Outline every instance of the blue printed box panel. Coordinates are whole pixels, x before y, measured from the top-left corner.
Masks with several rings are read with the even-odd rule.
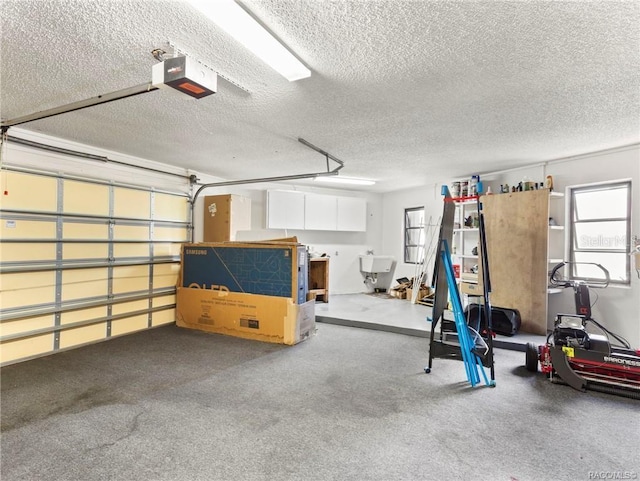
[[[275,248],[192,245],[183,248],[182,287],[198,286],[209,289],[227,289],[232,292],[238,292],[292,298],[298,303],[304,303],[306,299],[306,267],[298,265],[302,260],[297,247],[279,247]]]

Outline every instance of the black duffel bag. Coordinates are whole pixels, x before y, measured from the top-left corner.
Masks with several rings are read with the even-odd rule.
[[[496,307],[492,306],[491,315],[493,332],[500,335],[509,336],[515,335],[518,331],[521,325],[521,317],[519,311],[515,309]],[[481,334],[487,330],[487,323],[485,317],[483,306],[476,304],[470,304],[465,310],[465,317],[469,326],[473,328]]]

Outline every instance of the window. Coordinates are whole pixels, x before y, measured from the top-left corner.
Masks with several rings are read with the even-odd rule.
[[[570,214],[571,218],[570,245],[570,260],[576,263],[599,263],[609,271],[610,283],[623,284],[630,284],[630,264],[629,247],[631,227],[631,181],[618,182],[570,188]],[[595,266],[575,264],[570,275],[575,279],[592,280],[604,280],[604,273]]]
[[[424,256],[425,231],[424,216],[424,207],[411,208],[405,209],[404,242],[404,263],[419,264],[423,262]]]

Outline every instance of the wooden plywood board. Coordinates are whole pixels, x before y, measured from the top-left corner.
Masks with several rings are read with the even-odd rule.
[[[37,304],[52,303],[55,301],[55,272],[49,271],[47,272],[15,273],[4,273],[0,278],[0,305],[4,309],[26,306]]]
[[[484,196],[482,200],[485,219],[486,234],[492,292],[491,301],[493,306],[519,309],[522,320],[521,331],[546,335],[547,287],[547,244],[549,197],[548,190],[539,190],[505,194]]]
[[[151,193],[147,191],[118,187],[113,190],[114,202],[114,211],[113,215],[116,217],[144,219],[149,219],[151,215],[150,202],[150,197]]]
[[[153,218],[156,220],[169,220],[185,222],[189,221],[189,202],[187,197],[169,194],[159,193],[154,193],[154,214]]]
[[[9,210],[21,210],[32,211],[55,212],[57,204],[57,180],[56,178],[39,175],[6,171],[2,170],[0,173],[2,189],[8,192],[2,196],[2,208]]]
[[[84,214],[102,216],[109,216],[109,186],[79,181],[65,180],[63,187],[63,209],[65,213]]]

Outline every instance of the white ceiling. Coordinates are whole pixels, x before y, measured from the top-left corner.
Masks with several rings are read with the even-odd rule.
[[[313,71],[310,78],[290,83],[236,43],[188,5],[179,1],[0,0],[1,36],[1,117],[6,120],[149,82],[155,61],[150,50],[173,42],[216,71],[243,86],[248,92],[220,79],[218,94],[197,101],[174,90],[163,90],[21,125],[26,129],[230,179],[242,179],[324,171],[325,158],[297,141],[303,138],[345,162],[341,175],[375,179],[378,183],[369,190],[385,192],[483,172],[488,172],[640,142],[640,2],[636,1],[533,1],[243,0],[244,6],[276,35]]]

